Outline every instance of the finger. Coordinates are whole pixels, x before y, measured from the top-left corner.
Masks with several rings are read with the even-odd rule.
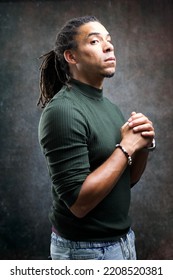
[[[134,110],[131,114],[131,116],[135,115],[136,113]]]
[[[128,120],[129,124],[130,127],[134,127],[140,125],[145,124],[149,123],[148,124],[152,125],[152,122],[145,116],[141,114],[136,114],[136,115],[132,117]]]
[[[127,121],[122,127],[122,129],[128,126],[129,126],[129,122]]]
[[[132,112],[131,115],[131,116],[128,120],[128,122],[132,122],[134,120],[139,118],[143,116],[143,114],[139,113]]]
[[[133,131],[136,132],[151,131],[155,130],[154,129],[151,123],[147,123],[145,124],[144,124],[133,127]]]
[[[150,137],[152,140],[155,136],[155,132],[153,131],[144,131],[140,134],[144,137]]]

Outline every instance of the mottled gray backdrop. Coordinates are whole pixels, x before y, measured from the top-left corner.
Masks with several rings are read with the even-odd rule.
[[[132,191],[132,203],[130,212],[133,219],[133,227],[136,233],[137,250],[139,259],[173,259],[173,175],[172,171],[173,147],[173,15],[173,2],[168,0],[103,0],[71,1],[66,0],[62,1],[0,1],[0,134],[0,259],[47,259],[49,255],[49,245],[51,228],[48,219],[48,213],[51,201],[50,190],[50,184],[44,159],[40,151],[37,136],[38,123],[41,111],[36,105],[39,92],[38,86],[39,78],[39,56],[53,48],[57,31],[65,21],[73,17],[89,14],[96,15],[111,33],[115,45],[117,60],[117,66],[116,75],[111,79],[105,81],[105,95],[118,104],[127,118],[133,110],[144,113],[153,121],[156,131],[157,150],[150,155],[149,161],[146,171],[141,180]]]

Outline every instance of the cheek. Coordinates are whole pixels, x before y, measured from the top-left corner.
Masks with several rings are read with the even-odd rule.
[[[81,61],[83,60],[90,59],[89,63],[90,62],[91,64],[93,60],[96,61],[102,60],[101,59],[101,52],[100,48],[96,47],[98,48],[93,48],[93,46],[91,47],[89,49],[89,46],[86,50],[85,48],[81,49],[79,59],[80,57]]]
[[[85,50],[81,56],[81,59],[85,58],[89,59],[90,57],[90,59],[95,57],[95,56],[92,52],[86,51],[85,53]]]
[[[83,61],[85,61],[87,64],[92,65],[100,64],[101,62],[101,55],[96,54],[92,53],[87,53],[82,57]]]

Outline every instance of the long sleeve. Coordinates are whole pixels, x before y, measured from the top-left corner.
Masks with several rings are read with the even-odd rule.
[[[43,114],[40,123],[40,142],[47,160],[49,172],[56,192],[60,199],[64,201],[67,206],[71,206],[77,198],[80,188],[90,171],[90,167],[88,155],[87,140],[87,128],[86,123],[80,112],[76,109],[74,104],[67,99],[62,97],[57,103],[50,104],[47,110]]]

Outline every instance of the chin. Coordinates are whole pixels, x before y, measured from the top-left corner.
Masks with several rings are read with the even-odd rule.
[[[113,77],[115,73],[115,69],[110,69],[108,70],[107,68],[107,71],[102,72],[102,76],[105,78],[109,78]]]
[[[104,73],[103,76],[105,78],[110,78],[114,76],[115,72],[111,73]]]

